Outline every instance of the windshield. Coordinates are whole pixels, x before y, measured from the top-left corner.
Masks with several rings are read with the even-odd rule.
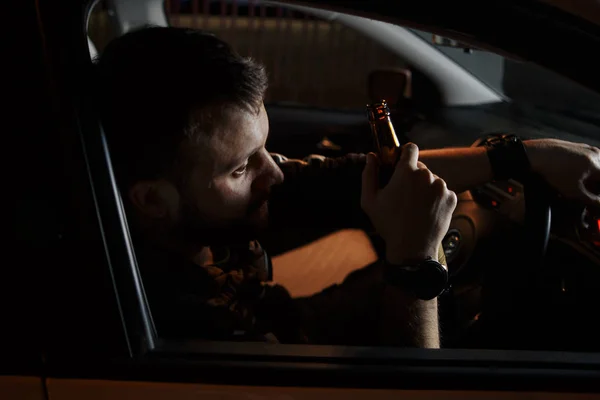
[[[424,39],[465,69],[511,101],[524,105],[530,105],[576,116],[587,117],[600,121],[600,94],[599,94],[553,72],[534,64],[512,60],[494,53],[482,50],[450,46],[442,40],[434,40],[434,36],[427,32],[411,29],[411,31]]]

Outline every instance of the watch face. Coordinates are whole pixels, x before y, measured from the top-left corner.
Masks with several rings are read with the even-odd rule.
[[[415,293],[420,299],[429,300],[438,296],[446,289],[448,281],[448,272],[440,263],[433,261],[425,261],[416,273],[417,275]]]
[[[417,298],[424,300],[430,300],[437,297],[447,288],[448,280],[448,272],[446,268],[438,262],[432,260],[428,260],[419,264],[408,266],[388,265],[384,272],[384,279],[388,284],[400,287],[407,291],[414,293]]]

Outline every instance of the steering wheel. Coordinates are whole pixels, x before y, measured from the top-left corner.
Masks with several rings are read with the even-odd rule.
[[[536,294],[542,280],[543,264],[549,240],[551,223],[551,207],[553,196],[551,188],[539,175],[532,173],[521,183],[523,187],[525,206],[524,223],[522,232],[523,238],[520,242],[522,249],[514,259],[514,263],[507,265],[505,270],[492,272],[495,277],[502,276],[499,283],[493,279],[488,283],[492,285],[491,291],[483,304],[482,319],[485,341],[491,341],[484,345],[494,347],[507,345],[511,348],[530,347],[535,343],[534,329],[527,330],[528,334],[523,332],[523,327],[532,323],[531,313],[537,310]],[[481,146],[489,136],[495,135],[491,133],[483,136],[474,143],[473,147]]]
[[[526,247],[528,250],[526,254],[527,261],[531,267],[530,271],[534,276],[539,273],[543,265],[543,261],[546,253],[550,235],[551,221],[551,206],[552,192],[549,186],[542,177],[532,172],[523,184],[525,203],[524,230]]]
[[[525,201],[524,230],[524,236],[526,252],[525,260],[532,278],[540,271],[546,252],[550,235],[551,219],[551,207],[552,191],[546,182],[537,174],[531,173],[524,182],[520,182],[523,186]],[[491,133],[483,136],[473,143],[472,147],[481,146],[490,137],[495,135],[495,133]]]

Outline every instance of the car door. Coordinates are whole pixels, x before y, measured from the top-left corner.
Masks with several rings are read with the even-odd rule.
[[[48,98],[40,90],[45,84],[40,56],[42,49],[35,9],[33,2],[19,2],[6,9],[17,22],[11,28],[11,35],[19,38],[19,46],[13,46],[12,56],[6,59],[4,72],[9,79],[5,79],[4,94],[11,104],[3,115],[12,117],[5,119],[5,149],[9,149],[3,158],[7,173],[7,185],[3,191],[8,205],[4,226],[1,288],[0,326],[0,398],[38,400],[46,399],[43,363],[43,331],[45,323],[41,302],[43,298],[41,281],[37,277],[45,261],[41,249],[47,250],[56,240],[51,231],[42,227],[52,224],[52,199],[40,202],[33,199],[48,188],[42,183],[45,174],[39,169],[34,174],[24,160],[42,159],[44,139],[39,136],[44,127],[43,121],[48,117]],[[12,86],[9,81],[17,84]]]
[[[34,13],[44,40],[38,38],[45,58],[36,60],[45,79],[38,92],[50,94],[42,99],[45,103],[44,124],[34,125],[37,142],[25,141],[37,150],[31,161],[39,172],[35,186],[26,179],[30,204],[23,203],[24,210],[48,219],[35,219],[37,233],[48,240],[33,242],[21,259],[39,282],[41,290],[30,310],[42,311],[32,317],[21,340],[28,343],[39,339],[41,358],[39,375],[44,378],[45,397],[58,400],[78,398],[278,398],[384,398],[402,396],[417,398],[506,398],[559,397],[546,391],[566,391],[570,398],[596,398],[599,360],[596,354],[475,350],[437,350],[291,345],[268,346],[261,343],[174,342],[161,339],[152,322],[152,311],[146,300],[129,235],[127,222],[111,168],[110,153],[95,112],[90,91],[91,67],[84,25],[86,7],[45,3]],[[37,207],[39,203],[53,207]]]

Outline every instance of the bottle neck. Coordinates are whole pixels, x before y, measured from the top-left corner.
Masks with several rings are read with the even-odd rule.
[[[382,163],[388,165],[394,165],[396,161],[398,151],[400,144],[391,120],[388,115],[385,117],[370,121],[370,125],[375,142],[376,148]]]

